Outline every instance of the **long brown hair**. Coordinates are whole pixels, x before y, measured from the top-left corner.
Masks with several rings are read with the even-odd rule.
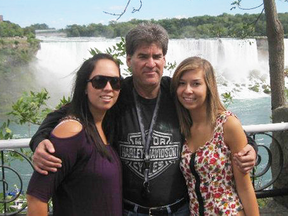
[[[192,70],[199,69],[203,70],[204,74],[204,79],[207,86],[207,108],[206,112],[208,117],[208,119],[214,126],[219,110],[223,111],[226,110],[221,101],[218,92],[217,86],[214,69],[213,68],[209,61],[206,60],[199,57],[189,57],[184,60],[179,64],[174,73],[171,83],[171,91],[174,98],[175,103],[180,125],[181,132],[183,133],[186,138],[188,138],[191,136],[190,129],[194,121],[192,120],[188,110],[185,108],[183,106],[179,101],[176,93],[179,85],[179,81],[184,74],[185,73]]]

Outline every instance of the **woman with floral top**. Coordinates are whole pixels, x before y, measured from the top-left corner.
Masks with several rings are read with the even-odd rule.
[[[234,114],[226,110],[222,104],[218,94],[217,85],[213,68],[208,61],[199,57],[190,57],[181,62],[177,68],[172,79],[171,89],[174,96],[180,123],[181,131],[184,135],[186,139],[182,152],[182,159],[180,167],[185,178],[190,200],[190,209],[191,215],[245,215],[258,216],[259,212],[256,198],[249,174],[244,174],[237,169],[236,165],[232,159],[233,154],[241,150],[248,143],[240,122]]]

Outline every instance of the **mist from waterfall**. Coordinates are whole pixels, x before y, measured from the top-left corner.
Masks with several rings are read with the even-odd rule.
[[[219,86],[220,93],[227,92],[231,92],[234,98],[249,98],[269,96],[263,92],[262,86],[269,85],[268,58],[267,53],[261,54],[258,47],[255,39],[228,39],[222,38],[220,39],[171,39],[166,57],[167,62],[176,62],[177,66],[184,58],[192,56],[200,56],[210,61],[215,69]],[[34,71],[38,82],[47,89],[53,99],[58,100],[64,95],[69,96],[72,88],[74,73],[85,59],[92,55],[88,52],[92,48],[96,48],[102,51],[116,44],[121,39],[89,38],[79,38],[41,37],[41,48],[37,54],[37,59],[33,64]],[[288,39],[285,39],[285,64],[288,68]],[[248,89],[256,85],[259,85],[259,93]],[[174,71],[164,71],[164,75],[172,76]],[[122,66],[122,73],[126,67]],[[125,58],[121,60],[125,63]]]

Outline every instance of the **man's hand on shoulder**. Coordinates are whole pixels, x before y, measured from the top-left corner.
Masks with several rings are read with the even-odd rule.
[[[46,175],[49,173],[47,172],[56,172],[58,167],[59,169],[62,165],[62,161],[58,158],[52,155],[51,154],[55,152],[55,150],[53,144],[47,139],[46,139],[39,143],[39,144],[35,150],[34,154],[32,157],[33,164],[34,168],[37,172],[41,174]]]

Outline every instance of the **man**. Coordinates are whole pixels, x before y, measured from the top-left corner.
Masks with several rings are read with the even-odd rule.
[[[165,56],[168,49],[168,35],[163,27],[153,24],[141,24],[130,31],[126,36],[126,62],[132,73],[132,77],[125,78],[118,102],[116,124],[115,144],[122,162],[123,170],[123,183],[124,215],[172,215],[191,215],[188,208],[187,191],[184,179],[179,167],[183,138],[180,133],[178,120],[173,100],[170,91],[170,77],[162,77],[166,61]],[[57,120],[66,110],[62,110],[48,116],[31,141],[31,148],[34,149],[36,145],[40,143],[36,149],[33,158],[35,169],[44,175],[49,171],[56,171],[61,165],[61,161],[49,154],[54,152],[53,146],[48,140],[44,140],[55,125]],[[253,167],[256,155],[254,149],[248,144],[236,159],[241,166],[244,173]]]

